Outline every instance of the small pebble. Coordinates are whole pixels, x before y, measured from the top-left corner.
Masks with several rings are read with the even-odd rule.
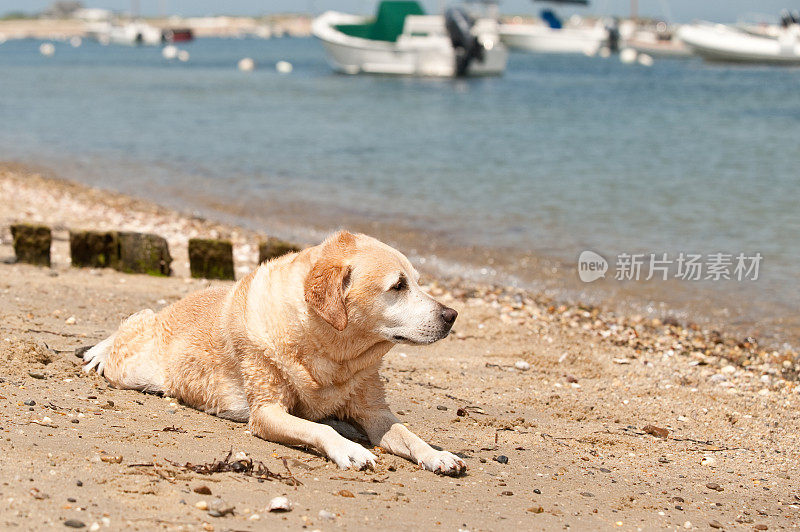
[[[448,409],[447,407],[442,405],[438,405],[437,408],[437,410],[443,411],[447,411]]]
[[[511,491],[503,491],[501,494],[501,495],[506,496],[513,496],[513,492]]]
[[[686,521],[683,526],[687,529],[691,529],[692,527],[692,523],[690,521]]]
[[[580,492],[581,496],[588,497],[594,497],[594,494],[590,492]]]
[[[714,457],[708,456],[704,456],[701,461],[701,465],[712,466],[716,465],[716,460]]]
[[[65,521],[64,522],[64,526],[72,528],[83,528],[85,527],[85,523],[79,520],[75,519],[69,519]]]
[[[208,504],[205,500],[201,500],[195,503],[195,507],[201,510],[207,510],[208,508]]]
[[[348,498],[354,498],[355,496],[351,491],[344,489],[343,489],[336,493],[340,496]]]
[[[709,526],[712,528],[717,529],[722,529],[723,527],[723,525],[717,521],[715,520],[713,520],[709,522]]]
[[[71,325],[75,324],[77,320],[76,319],[74,316],[71,316],[65,320],[65,324],[67,325]]]
[[[706,487],[709,489],[714,490],[719,492],[724,491],[724,487],[723,489],[718,483],[714,482],[706,483]]]
[[[519,370],[524,371],[525,371],[529,370],[531,366],[528,362],[521,360],[519,360],[515,362],[514,367]]]
[[[205,485],[201,485],[194,488],[193,491],[196,493],[204,495],[211,495],[212,493],[209,487]]]
[[[537,488],[532,491],[536,494],[541,494],[541,490]]]
[[[286,512],[291,511],[292,507],[290,502],[287,497],[282,496],[278,496],[270,500],[267,510],[270,512]]]
[[[208,504],[208,514],[213,517],[223,517],[230,514],[234,514],[235,507],[227,503],[221,498],[215,498],[212,502]]]
[[[335,514],[329,511],[323,509],[318,512],[318,517],[323,520],[333,520],[337,517],[336,516]]]
[[[509,458],[507,456],[503,455],[500,455],[496,457],[495,456],[494,460],[502,464],[506,464],[509,462]]]
[[[37,403],[33,400],[25,400],[23,404],[27,406],[35,406],[36,404]]]

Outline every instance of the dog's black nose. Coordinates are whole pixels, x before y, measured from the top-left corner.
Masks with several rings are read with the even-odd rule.
[[[457,315],[458,315],[457,311],[449,307],[445,307],[442,311],[441,315],[446,324],[452,325],[456,319]]]

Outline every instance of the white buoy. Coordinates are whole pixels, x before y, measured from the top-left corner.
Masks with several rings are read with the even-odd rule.
[[[620,51],[620,61],[626,64],[630,64],[635,62],[637,57],[637,51],[631,48],[626,48]]]
[[[293,68],[292,64],[286,61],[280,61],[276,63],[276,69],[279,73],[283,74],[287,74],[292,72]]]
[[[188,51],[184,50],[179,50],[177,54],[177,56],[178,60],[182,62],[186,62],[190,60],[190,55]]]
[[[598,55],[602,58],[606,58],[610,57],[611,53],[611,49],[605,46],[603,46],[598,50]]]
[[[166,45],[162,50],[162,56],[166,59],[171,60],[176,58],[179,52],[178,48],[173,45]]]
[[[254,70],[256,65],[255,66],[255,62],[252,58],[246,57],[241,59],[238,63],[238,70],[245,72],[250,72]]]
[[[78,36],[74,36],[70,38],[70,45],[74,48],[80,47],[82,44],[82,38]]]
[[[639,63],[640,64],[648,67],[652,66],[654,62],[652,57],[650,55],[646,54],[639,54],[637,59]]]
[[[55,52],[55,46],[51,43],[42,43],[39,48],[40,53],[45,56],[53,56]]]

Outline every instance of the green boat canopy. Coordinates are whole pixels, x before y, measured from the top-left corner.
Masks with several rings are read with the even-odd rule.
[[[396,42],[403,29],[405,18],[409,15],[425,15],[424,10],[417,1],[382,1],[379,5],[376,18],[371,22],[363,24],[336,25],[336,29],[349,36],[372,40]]]

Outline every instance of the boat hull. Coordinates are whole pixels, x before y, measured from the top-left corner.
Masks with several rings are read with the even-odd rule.
[[[800,44],[794,35],[788,35],[784,38],[775,39],[755,36],[737,31],[722,25],[695,25],[681,28],[679,32],[679,38],[696,54],[709,61],[724,62],[800,65]]]
[[[505,24],[500,26],[500,35],[503,42],[510,48],[534,53],[579,54],[594,54],[606,42],[608,34],[604,28],[573,28],[553,29],[547,26],[531,24]]]
[[[358,24],[365,18],[334,12],[328,12],[315,20],[312,26],[312,32],[323,44],[331,67],[338,72],[349,74],[370,74],[436,77],[454,77],[456,73],[456,53],[448,37],[444,35],[433,35],[426,37],[410,37],[402,34],[396,42],[376,41],[348,36],[336,30],[335,26],[339,24]],[[496,42],[486,42],[482,60],[473,60],[465,73],[469,76],[490,76],[501,75],[505,70],[508,54],[507,49],[497,38]]]

